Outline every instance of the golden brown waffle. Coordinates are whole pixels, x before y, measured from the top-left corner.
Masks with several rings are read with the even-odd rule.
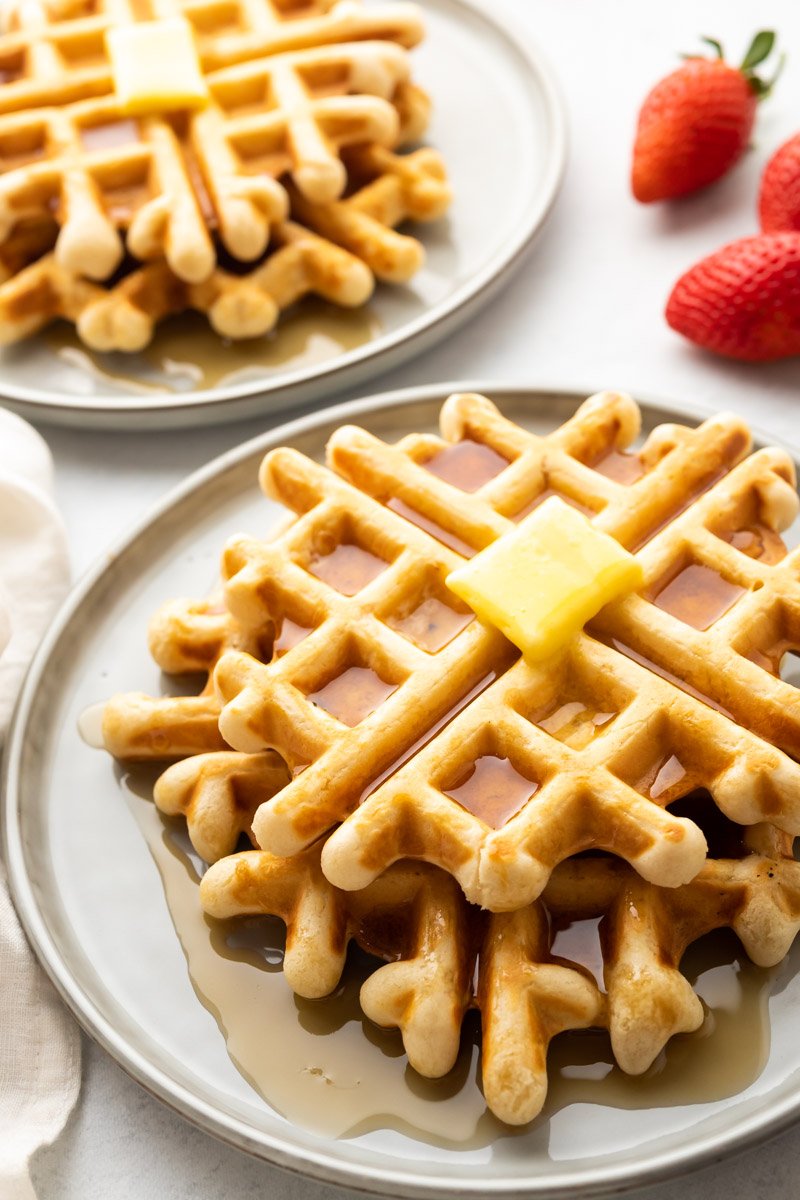
[[[107,29],[135,21],[181,15],[192,24],[203,69],[210,71],[235,63],[328,44],[366,40],[390,40],[409,48],[423,37],[418,11],[411,4],[387,3],[378,8],[364,8],[358,0],[156,0],[151,5],[148,0],[8,0],[5,6],[6,30],[0,37],[0,113],[68,104],[85,98],[109,95],[114,87],[104,40]]]
[[[428,148],[401,155],[377,147],[354,148],[346,158],[355,189],[347,199],[327,206],[312,206],[302,211],[312,229],[284,220],[273,231],[272,247],[265,260],[253,269],[235,273],[218,268],[201,284],[186,284],[162,261],[131,269],[108,287],[91,282],[62,267],[53,254],[39,255],[53,246],[57,230],[51,221],[33,221],[0,249],[0,261],[9,263],[9,278],[0,285],[0,345],[18,341],[58,318],[74,323],[83,342],[97,350],[137,351],[149,343],[159,320],[192,309],[207,314],[212,327],[223,336],[237,339],[260,336],[273,328],[281,311],[311,292],[344,307],[361,305],[371,296],[375,278],[395,281],[409,278],[422,262],[423,250],[418,240],[393,228],[406,220],[433,220],[445,210],[451,198],[440,156]],[[418,94],[410,101],[408,119],[418,119],[424,102]]]
[[[103,736],[106,747],[119,759],[130,761],[178,760],[157,779],[153,796],[159,808],[168,815],[184,814],[194,848],[209,863],[233,851],[242,834],[250,835],[253,814],[265,797],[284,787],[289,776],[281,759],[271,751],[250,755],[233,752],[226,745],[218,730],[218,708],[209,677],[222,652],[236,647],[263,661],[272,656],[272,628],[268,626],[243,632],[217,598],[201,602],[175,601],[165,605],[152,619],[148,633],[151,656],[166,674],[197,680],[197,694],[155,697],[135,692],[110,701],[104,708]]]
[[[320,869],[318,846],[287,859],[252,850],[220,860],[205,874],[199,890],[205,911],[216,919],[264,913],[281,917],[287,924],[285,970],[287,982],[300,996],[319,997],[336,989],[344,965],[347,942],[351,937],[370,953],[390,961],[367,978],[361,990],[362,1008],[376,1024],[400,1029],[411,1066],[429,1078],[444,1075],[455,1063],[464,1013],[472,1006],[480,1009],[482,1026],[482,1082],[488,1108],[504,1121],[518,1125],[532,1120],[541,1110],[547,1092],[547,1052],[550,1040],[561,1031],[597,1026],[608,1028],[615,1058],[623,1071],[638,1075],[648,1068],[674,1033],[695,1031],[704,1021],[703,1006],[678,968],[686,946],[714,928],[732,927],[754,962],[767,967],[783,958],[800,926],[800,865],[791,858],[791,840],[766,826],[757,826],[740,843],[735,828],[726,826],[731,857],[710,859],[693,882],[674,889],[659,889],[644,881],[618,860],[601,857],[573,860],[558,866],[541,900],[513,913],[486,915],[466,904],[451,879],[433,867],[409,863],[397,864],[361,892],[344,893],[331,886]],[[570,922],[602,917],[602,966],[558,956],[558,931]]]
[[[775,450],[745,458],[750,436],[740,421],[722,415],[693,430],[672,426],[658,428],[636,457],[622,453],[638,433],[638,410],[629,398],[607,393],[586,402],[572,420],[547,438],[537,438],[507,421],[483,397],[455,396],[443,408],[444,440],[413,435],[393,448],[358,430],[340,429],[329,444],[329,463],[349,483],[291,451],[276,451],[266,457],[260,477],[266,493],[303,515],[274,543],[235,539],[224,556],[227,603],[243,627],[268,619],[291,622],[295,641],[280,659],[264,666],[241,653],[223,654],[215,672],[223,737],[242,752],[276,749],[296,774],[291,783],[258,811],[253,826],[259,845],[281,856],[296,853],[342,821],[323,852],[323,869],[336,886],[360,890],[398,858],[426,858],[454,874],[470,900],[497,911],[517,909],[539,896],[555,864],[586,848],[605,849],[625,859],[648,881],[671,888],[690,881],[703,865],[706,842],[688,814],[678,817],[666,807],[700,787],[708,789],[720,809],[741,825],[768,820],[790,833],[800,830],[800,768],[791,758],[800,712],[795,690],[763,672],[758,707],[773,712],[777,736],[739,704],[733,720],[728,696],[645,665],[586,632],[561,654],[538,667],[527,666],[495,630],[472,621],[459,631],[458,605],[441,584],[450,567],[504,532],[553,490],[595,514],[596,524],[631,548],[639,546],[651,588],[651,563],[690,556],[711,528],[740,542],[749,529],[765,548],[761,560],[734,548],[740,580],[791,579],[799,556],[771,561],[786,552],[778,534],[798,510],[790,460]],[[766,584],[747,598],[749,615],[735,634],[768,656],[757,637],[775,596]],[[784,603],[794,604],[794,588],[783,587]],[[615,608],[609,605],[600,620],[613,623]],[[671,627],[666,654],[678,635]]]
[[[336,200],[345,189],[346,171],[339,157],[340,147],[361,141],[393,146],[399,138],[399,116],[390,101],[409,78],[407,53],[395,43],[375,41],[318,47],[233,66],[207,76],[210,103],[197,113],[126,118],[111,97],[0,116],[0,243],[11,237],[18,222],[53,215],[61,228],[53,251],[59,267],[94,280],[106,279],[119,267],[126,249],[142,262],[163,258],[178,278],[193,284],[207,279],[215,267],[216,256],[211,229],[231,256],[248,263],[264,253],[273,227],[287,215],[288,200],[278,178],[285,175],[305,197],[320,205]]]

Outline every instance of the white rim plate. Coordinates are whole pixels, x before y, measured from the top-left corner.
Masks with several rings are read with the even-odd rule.
[[[0,352],[0,397],[24,415],[61,424],[120,428],[173,427],[221,422],[262,413],[270,418],[358,383],[431,346],[485,304],[509,276],[544,223],[560,186],[566,155],[566,130],[563,106],[546,60],[512,19],[500,15],[491,0],[427,0],[424,6],[428,37],[414,53],[414,75],[433,96],[433,120],[425,141],[443,152],[454,189],[454,204],[446,219],[418,229],[427,253],[427,264],[408,287],[379,287],[369,307],[383,330],[371,340],[315,365],[290,366],[202,391],[133,393],[116,389],[70,365],[48,347],[45,335]],[[145,356],[96,356],[113,373],[130,370],[131,378],[140,385],[154,378]]]
[[[764,1070],[747,1089],[724,1100],[629,1111],[602,1104],[572,1104],[518,1136],[497,1141],[484,1150],[438,1149],[388,1130],[340,1141],[319,1137],[283,1120],[252,1092],[227,1058],[223,1038],[190,989],[185,963],[148,850],[116,788],[108,757],[84,745],[77,732],[77,717],[84,708],[115,690],[158,686],[156,669],[146,662],[144,624],[155,605],[172,594],[201,595],[209,586],[223,540],[243,521],[266,533],[277,520],[255,488],[256,466],[266,450],[283,443],[319,457],[333,427],[354,420],[387,438],[434,426],[440,403],[451,390],[485,390],[512,417],[544,431],[571,414],[582,395],[505,385],[465,384],[418,388],[348,403],[265,434],[214,461],[175,490],[76,587],[47,634],[26,680],[8,743],[3,820],[6,860],[14,898],[32,944],[53,981],[83,1026],[143,1086],[205,1130],[280,1166],[368,1192],[413,1197],[440,1197],[447,1193],[537,1196],[597,1195],[679,1173],[776,1133],[800,1113],[800,1050],[795,1033],[800,999],[800,950],[796,949],[774,976],[770,1001],[771,1047]],[[644,404],[645,429],[663,421],[698,421],[707,415],[687,406]]]

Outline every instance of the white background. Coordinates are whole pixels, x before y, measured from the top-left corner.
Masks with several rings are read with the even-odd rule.
[[[800,361],[751,368],[715,360],[688,346],[668,329],[661,314],[672,283],[692,262],[731,239],[755,232],[757,186],[763,164],[783,139],[800,130],[800,6],[793,0],[755,4],[742,0],[505,0],[505,10],[543,45],[559,77],[569,113],[571,144],[565,187],[544,234],[509,288],[485,311],[443,345],[352,395],[444,380],[483,378],[593,390],[610,387],[722,409],[731,407],[773,435],[800,444]],[[334,1200],[347,1194],[280,1173],[196,1132],[125,1077],[104,1054],[86,1042],[83,1096],[60,1141],[37,1157],[34,1174],[41,1200],[147,1200],[151,1197],[235,1200],[267,1196],[304,1200]],[[757,26],[777,28],[789,56],[785,77],[760,114],[753,148],[731,177],[712,190],[674,206],[643,208],[630,199],[628,184],[630,150],[637,107],[650,86],[676,64],[675,52],[696,49],[699,33],[718,37],[737,61]],[[76,576],[173,484],[213,456],[266,427],[261,421],[191,433],[115,435],[41,428],[56,458],[59,499],[69,527]],[[740,1200],[769,1192],[771,1200],[795,1198],[800,1167],[800,1129],[761,1149],[678,1182],[636,1193],[643,1200]],[[476,145],[476,178],[480,179],[480,145]]]

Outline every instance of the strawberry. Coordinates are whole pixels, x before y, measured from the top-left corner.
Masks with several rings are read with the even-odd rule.
[[[759,197],[759,214],[762,228],[765,232],[793,230],[800,231],[800,133],[791,138],[779,148],[769,161],[763,173]]]
[[[746,361],[768,361],[800,354],[800,232],[764,233],[738,240],[699,262],[678,280],[667,303],[666,318],[671,327],[701,347],[722,355]]]
[[[688,57],[684,65],[660,81],[647,96],[640,111],[634,149],[631,181],[634,198],[645,203],[682,196],[715,182],[735,164],[747,148],[754,121],[758,101],[768,94],[775,82],[778,71],[769,83],[754,75],[754,68],[771,53],[776,38],[772,31],[760,31],[754,38],[739,68],[725,62],[721,45],[713,39],[703,38],[716,52],[717,58]]]

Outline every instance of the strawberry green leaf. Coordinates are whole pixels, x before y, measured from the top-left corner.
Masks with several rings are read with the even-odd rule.
[[[765,60],[771,52],[775,43],[775,31],[763,30],[757,33],[751,42],[739,69],[744,73],[748,73],[756,66]]]

